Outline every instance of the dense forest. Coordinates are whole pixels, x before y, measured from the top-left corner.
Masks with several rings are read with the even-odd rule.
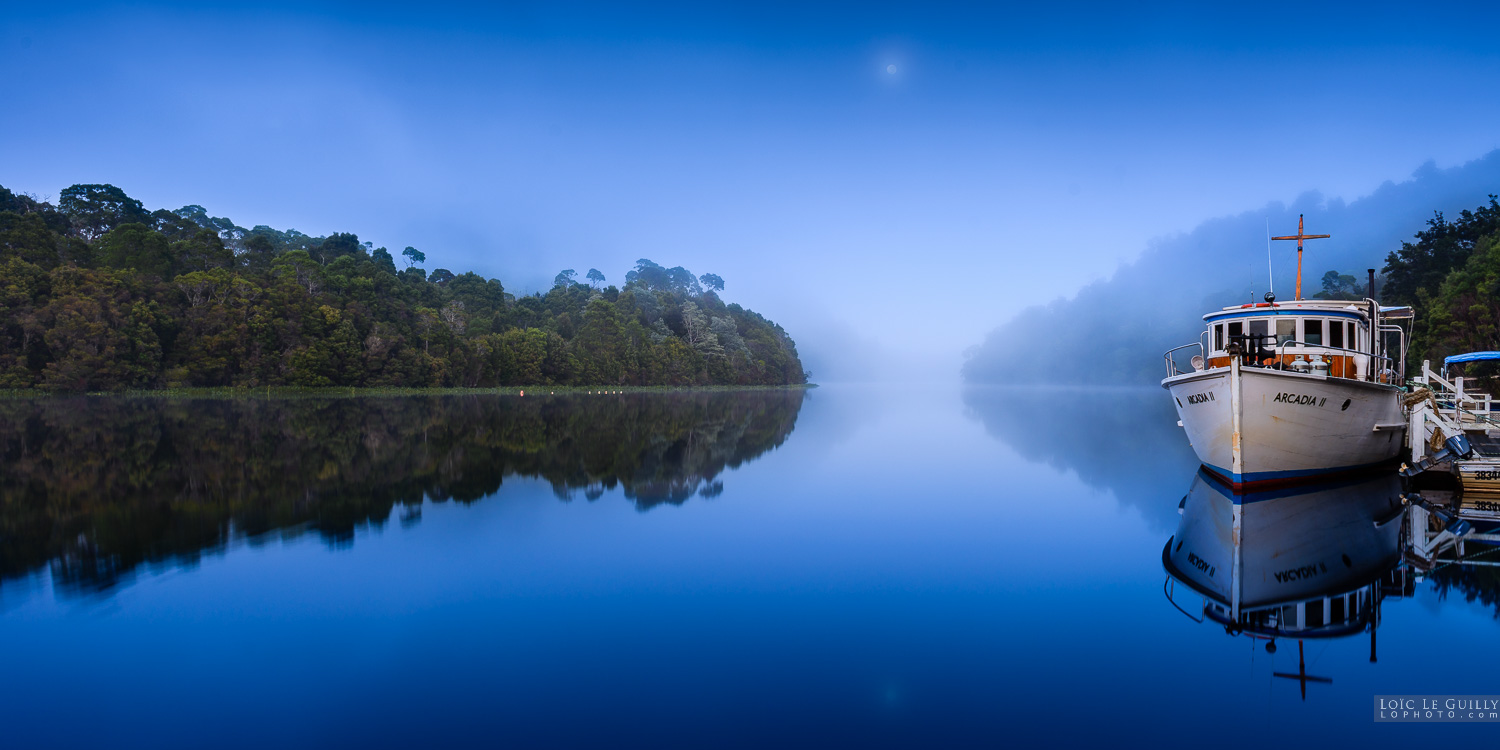
[[[520,399],[489,395],[385,397],[200,398],[67,396],[0,400],[0,571],[0,584],[48,565],[61,592],[108,590],[142,563],[190,564],[203,554],[222,550],[235,539],[291,538],[309,530],[334,547],[352,543],[356,528],[397,519],[405,526],[419,521],[424,499],[468,503],[495,495],[509,476],[537,477],[550,483],[558,499],[597,499],[616,487],[641,511],[724,492],[723,473],[782,444],[792,432],[806,393],[799,388],[587,396],[582,394]]]
[[[410,246],[395,255],[348,232],[318,237],[261,226],[245,229],[196,205],[151,211],[112,185],[74,185],[61,192],[56,205],[0,188],[0,388],[40,388],[65,391],[238,386],[482,387],[527,385],[777,385],[807,382],[792,339],[779,326],[751,311],[722,301],[723,278],[640,260],[617,288],[599,270],[560,272],[550,291],[516,298],[495,279],[438,268],[425,272],[426,254]]]
[[[1451,222],[1440,212],[1428,221],[1427,227],[1388,256],[1384,269],[1386,284],[1379,292],[1382,304],[1411,304],[1417,309],[1408,371],[1415,372],[1425,358],[1437,363],[1445,356],[1471,351],[1500,350],[1500,201],[1492,194],[1488,204],[1471,211],[1464,210]],[[1488,388],[1499,386],[1492,378],[1498,373],[1493,362],[1470,365],[1468,374],[1491,378]]]

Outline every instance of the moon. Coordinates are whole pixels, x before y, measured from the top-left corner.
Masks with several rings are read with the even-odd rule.
[[[897,66],[894,64],[889,64],[886,68],[887,74],[895,74],[897,71]]]

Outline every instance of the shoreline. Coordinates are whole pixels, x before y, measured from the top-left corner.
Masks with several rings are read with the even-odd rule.
[[[475,388],[449,387],[425,388],[377,387],[301,387],[291,386],[139,389],[115,391],[57,391],[38,389],[0,389],[0,400],[91,397],[206,399],[338,398],[425,396],[472,396],[487,395],[524,397],[598,395],[626,395],[646,393],[680,393],[814,389],[819,385],[815,383],[779,385],[644,386],[553,386],[539,385]]]

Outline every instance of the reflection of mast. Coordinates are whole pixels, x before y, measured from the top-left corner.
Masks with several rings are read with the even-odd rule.
[[[1295,679],[1300,682],[1302,700],[1306,701],[1306,686],[1309,681],[1327,684],[1331,684],[1333,680],[1327,677],[1314,676],[1306,674],[1303,645],[1303,641],[1299,639],[1299,672],[1295,674],[1278,672],[1273,672],[1273,676],[1282,678]]]

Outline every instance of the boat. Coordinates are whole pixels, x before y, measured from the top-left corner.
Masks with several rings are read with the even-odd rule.
[[[1269,291],[1262,302],[1226,307],[1202,316],[1206,324],[1197,341],[1164,352],[1166,375],[1160,385],[1171,393],[1181,425],[1202,464],[1236,491],[1252,491],[1361,472],[1390,462],[1404,449],[1406,423],[1403,407],[1406,349],[1412,312],[1410,307],[1381,307],[1372,297],[1361,300],[1303,299],[1301,292],[1301,241],[1329,235],[1305,235],[1299,218],[1299,234],[1279,239],[1299,240],[1296,298],[1281,303]],[[1198,349],[1186,368],[1178,360],[1185,350]]]

